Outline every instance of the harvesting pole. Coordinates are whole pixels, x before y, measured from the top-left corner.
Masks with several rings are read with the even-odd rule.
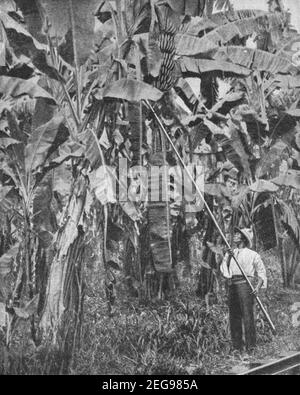
[[[186,173],[195,187],[196,191],[203,202],[204,206],[212,220],[225,244],[227,246],[229,254],[236,263],[242,274],[248,284],[254,295],[258,304],[268,323],[273,333],[276,334],[276,329],[267,311],[259,297],[256,293],[252,284],[245,272],[238,261],[234,255],[231,247],[218,223],[215,217],[205,199],[203,194],[198,186],[189,170],[185,164],[178,151],[168,134],[163,124],[150,103],[147,101],[145,101],[146,107],[151,111],[170,144],[183,167]]]

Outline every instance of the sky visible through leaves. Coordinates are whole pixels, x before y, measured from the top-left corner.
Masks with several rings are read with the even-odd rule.
[[[268,10],[268,7],[267,0],[231,0],[232,3],[235,9],[255,9]],[[284,6],[288,9],[289,9],[292,15],[292,23],[299,31],[300,29],[300,1],[298,0],[283,0]]]

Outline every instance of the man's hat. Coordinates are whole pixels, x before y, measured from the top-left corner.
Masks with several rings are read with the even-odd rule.
[[[242,234],[242,236],[246,239],[249,248],[252,248],[253,244],[253,233],[252,229],[246,229],[248,228],[241,229],[237,227],[236,226],[234,230]]]

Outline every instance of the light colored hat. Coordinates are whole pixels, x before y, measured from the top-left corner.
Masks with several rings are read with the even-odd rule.
[[[244,237],[247,241],[248,243],[248,247],[251,248],[252,248],[253,244],[253,233],[252,229],[246,229],[248,228],[241,229],[237,227],[236,226],[235,231],[236,231],[240,232]]]

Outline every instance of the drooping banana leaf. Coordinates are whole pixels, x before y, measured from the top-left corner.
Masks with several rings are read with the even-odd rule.
[[[137,208],[133,202],[127,201],[129,202],[121,202],[120,205],[125,214],[134,222],[136,222],[142,220],[143,217],[141,211]]]
[[[194,36],[199,36],[200,33],[206,30],[211,30],[223,25],[236,21],[246,19],[244,18],[256,17],[261,16],[266,14],[266,12],[259,10],[234,10],[223,12],[217,12],[211,15],[209,18],[205,17],[196,17],[191,19],[188,23],[184,23],[181,28],[181,32]]]
[[[271,146],[267,153],[263,156],[259,163],[258,162],[256,173],[258,177],[261,177],[271,171],[271,167],[274,167],[276,164],[279,169],[280,155],[288,148],[287,144],[281,141],[277,141],[273,146]]]
[[[55,150],[54,145],[57,147],[64,142],[65,142],[69,134],[67,129],[64,124],[64,116],[58,115],[53,117],[49,122],[33,131],[29,138],[27,145],[25,149],[25,166],[27,174],[37,169],[37,167],[41,166],[48,157],[51,151]]]
[[[39,295],[37,295],[23,307],[15,307],[14,310],[16,314],[19,318],[25,319],[29,319],[30,317],[36,313],[37,313],[38,309]]]
[[[21,11],[24,18],[27,29],[32,36],[40,42],[47,43],[47,39],[43,33],[43,19],[41,14],[41,10],[39,0],[29,0],[31,1],[23,0],[15,0],[16,4]]]
[[[279,204],[280,209],[282,217],[281,218],[282,222],[288,226],[289,230],[291,230],[296,240],[299,242],[300,238],[300,225],[297,218],[296,214],[292,206],[288,204],[284,201],[280,199],[276,199]]]
[[[287,114],[291,116],[296,118],[300,118],[300,109],[292,109],[285,111],[286,113]]]
[[[247,147],[243,144],[245,144],[241,138],[240,131],[234,123],[230,121],[228,123],[228,129],[226,133],[219,127],[210,121],[206,119],[204,123],[214,135],[218,143],[223,149],[223,151],[227,159],[240,171],[242,171],[245,177],[248,178],[251,176],[251,173],[249,161],[249,155],[247,152]],[[232,97],[231,94],[228,94],[228,99],[234,98],[235,92]],[[225,101],[226,101],[226,96],[224,97]],[[218,105],[215,106],[218,108]]]
[[[1,186],[0,191],[0,204],[1,202],[12,189],[12,187],[6,186],[7,187]]]
[[[17,98],[24,95],[28,96],[33,99],[40,98],[46,99],[52,104],[56,104],[55,100],[48,92],[38,85],[38,78],[34,77],[28,80],[23,79],[14,77],[0,76],[0,93],[7,97]]]
[[[128,35],[131,35],[135,33],[145,33],[149,31],[149,26],[151,22],[151,13],[150,9],[151,7],[150,0],[125,0],[123,8],[123,12],[126,8],[126,13],[125,17],[128,30]],[[100,22],[104,23],[112,18],[112,12],[117,13],[117,9],[115,1],[110,1],[99,1],[97,10],[96,15]]]
[[[207,59],[196,59],[188,57],[183,57],[178,60],[178,64],[180,65],[181,71],[185,76],[190,74],[198,76],[204,73],[212,72],[216,71],[220,71],[226,74],[228,73],[243,76],[248,76],[251,72],[251,70],[245,67],[240,66],[229,62],[223,61],[218,61]]]
[[[198,105],[199,101],[193,90],[188,82],[183,78],[178,78],[180,79],[176,82],[175,89],[175,90],[187,106],[193,111],[197,105]]]
[[[104,23],[111,19],[111,13],[113,5],[113,3],[108,1],[102,0],[99,4],[98,8],[95,14],[100,22],[103,23]],[[111,3],[111,7],[110,5]]]
[[[9,146],[17,144],[21,144],[20,143],[19,141],[12,138],[0,138],[0,148],[3,149],[7,149]]]
[[[246,10],[240,9],[242,10],[231,10],[223,12],[218,12],[214,13],[210,16],[210,20],[214,22],[215,24],[219,26],[234,22],[241,20],[252,18],[256,18],[268,14],[264,11],[256,9],[244,9]]]
[[[241,205],[247,198],[247,196],[249,193],[250,189],[249,187],[245,185],[241,185],[238,190],[236,194],[234,194],[231,198],[231,205],[233,209],[238,209]]]
[[[83,156],[84,148],[75,143],[71,143],[67,141],[64,145],[63,143],[59,148],[59,153],[57,157],[51,159],[49,166],[59,166],[63,164],[67,161],[72,158],[80,158]]]
[[[215,29],[201,38],[184,34],[178,34],[178,40],[176,48],[178,56],[193,56],[206,53],[219,48],[220,43],[225,44],[232,40],[235,37],[243,38],[252,35],[254,31],[259,32],[266,32],[270,29],[281,28],[282,22],[281,16],[271,14],[267,14],[262,16],[248,18],[226,24]]]
[[[213,57],[217,61],[228,61],[253,70],[266,71],[274,74],[279,73],[286,74],[293,73],[297,73],[297,69],[288,58],[279,55],[275,55],[262,50],[257,50],[245,47],[235,46],[227,46],[219,49]]]
[[[152,31],[149,32],[149,34],[144,34],[137,37],[140,50],[146,64],[147,68],[147,73],[154,78],[158,78],[162,63],[162,53],[160,48],[158,38],[159,40],[159,34],[157,24],[156,24]]]
[[[39,0],[45,12],[45,14],[50,24],[50,29],[49,33],[51,37],[64,38],[67,34],[69,32],[71,36],[71,45],[76,65],[78,67],[85,63],[89,56],[93,47],[94,41],[95,13],[99,4],[98,0],[45,0]]]
[[[210,30],[219,27],[212,20],[206,17],[195,17],[190,20],[181,24],[179,32],[182,33],[187,34],[193,36],[197,36],[202,32],[206,30]]]
[[[96,197],[100,202],[103,206],[109,203],[116,203],[116,177],[112,177],[116,170],[113,168],[108,169],[108,166],[104,167],[101,167],[89,174],[90,186],[94,193]]]
[[[6,317],[7,316],[6,309],[6,305],[4,303],[0,303],[0,327],[2,327],[6,326],[7,322]],[[4,290],[3,289],[1,293],[3,294],[4,292]],[[2,287],[0,288],[4,287],[4,284],[3,286],[2,284],[1,282]]]
[[[247,178],[251,178],[251,173],[249,161],[249,155],[246,151],[239,134],[238,130],[232,127],[231,132],[231,137],[229,138],[225,136],[221,137],[219,142],[223,149],[223,151],[230,162],[233,163],[236,168],[243,172],[244,176]]]
[[[226,103],[238,102],[239,101],[244,97],[244,93],[242,92],[229,92],[212,107],[211,110],[213,112],[217,112],[222,109],[223,105]]]
[[[205,0],[205,14],[209,17],[211,17],[214,12],[228,10],[232,9],[232,6],[230,0]]]
[[[180,0],[182,1],[174,0],[159,0],[157,5],[164,4],[166,4],[170,6],[170,7],[174,12],[184,16],[188,15],[189,16],[202,16],[205,10],[206,4],[206,0]]]
[[[52,208],[52,204],[54,187],[53,182],[52,175],[53,174],[49,173],[40,181],[34,191],[33,198],[33,223],[35,232],[38,234],[41,245],[45,248],[49,247],[53,241],[53,236],[57,230],[57,226],[56,217],[54,212]]]
[[[285,173],[282,173],[277,177],[271,180],[272,182],[273,183],[279,186],[286,186],[291,187],[296,189],[300,189],[300,172],[296,170],[289,170]]]
[[[87,158],[91,165],[92,169],[96,169],[102,164],[101,159],[98,148],[96,144],[94,136],[92,134],[88,128],[80,137],[80,139],[82,143],[85,147],[84,153],[86,158]]]
[[[205,188],[204,190],[205,194],[216,197],[221,198],[225,197],[227,198],[231,197],[230,196],[229,192],[225,185],[218,183],[214,183],[216,184],[205,184]]]
[[[16,6],[14,1],[12,0],[2,0],[0,4],[0,9],[3,11],[8,12],[12,12],[16,11]]]
[[[254,183],[249,186],[251,187],[249,187],[252,192],[258,193],[271,192],[271,193],[276,192],[278,191],[279,187],[274,184],[274,183],[267,180],[259,179]]]
[[[127,34],[130,36],[137,33],[141,33],[148,32],[151,22],[151,2],[148,0],[125,0],[124,6],[126,10],[126,15],[124,16],[126,20],[127,30]]]
[[[99,99],[107,97],[126,100],[130,102],[138,102],[142,100],[158,101],[162,98],[163,94],[161,91],[154,87],[141,81],[130,79],[123,78],[109,85],[100,91],[97,97]]]
[[[224,9],[228,9],[230,5],[230,0],[180,0],[182,1],[174,0],[156,0],[157,5],[168,5],[174,12],[183,16],[190,16],[194,17],[206,15],[210,17],[214,11],[220,11]]]
[[[30,59],[33,65],[38,69],[49,76],[51,78],[59,80],[61,77],[55,68],[50,65],[47,56],[47,46],[43,44],[38,41],[19,23],[12,18],[7,14],[0,10],[0,20],[4,26],[9,44],[13,48],[15,56],[19,57],[23,55]]]
[[[19,243],[17,243],[3,255],[0,258],[0,276],[4,277],[12,271],[12,264],[13,260],[17,257],[19,250]]]
[[[0,26],[0,66],[1,68],[6,66],[6,53],[5,38],[3,28],[4,27]]]

